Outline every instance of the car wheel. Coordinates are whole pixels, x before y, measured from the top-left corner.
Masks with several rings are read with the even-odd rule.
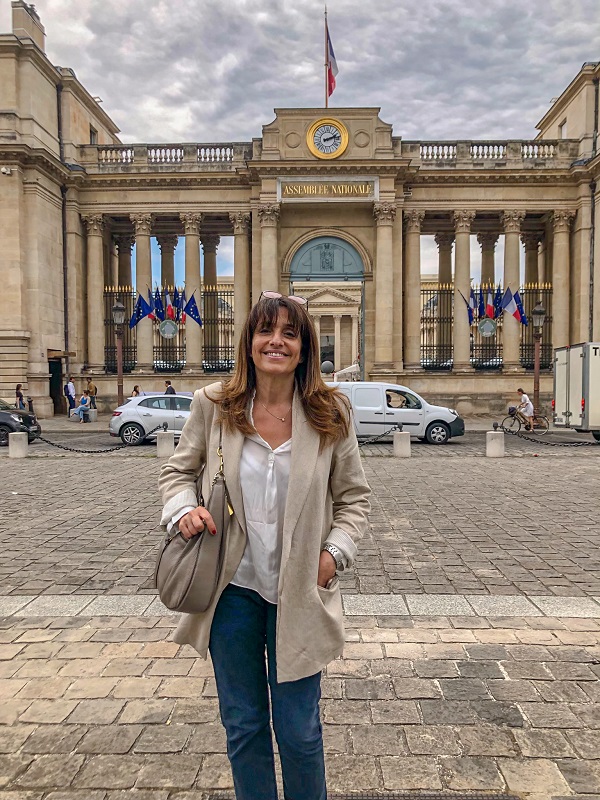
[[[594,438],[597,442],[600,442],[600,431],[596,430],[591,432]]]
[[[132,422],[124,424],[120,430],[120,436],[124,444],[131,446],[138,446],[144,441],[145,435],[145,431],[139,424]]]
[[[450,437],[450,428],[443,422],[434,422],[427,427],[426,434],[426,438],[429,443],[438,445],[447,443]]]
[[[0,446],[8,446],[9,442],[9,435],[12,431],[10,427],[4,425],[0,425]]]

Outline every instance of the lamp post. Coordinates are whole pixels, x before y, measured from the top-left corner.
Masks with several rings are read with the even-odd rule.
[[[546,311],[540,299],[532,311],[534,347],[534,395],[533,402],[535,415],[540,412],[539,403],[540,373],[541,349],[541,344],[542,332],[546,314]]]
[[[125,306],[118,299],[112,308],[112,316],[115,327],[116,341],[117,367],[117,385],[118,405],[120,406],[124,403],[123,382],[123,327],[125,320],[125,315],[126,311]]]

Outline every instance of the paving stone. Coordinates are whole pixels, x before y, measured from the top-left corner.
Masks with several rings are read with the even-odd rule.
[[[366,701],[358,700],[328,700],[321,704],[324,710],[323,715],[325,722],[333,724],[361,724],[368,720],[370,715],[370,710],[369,705]]]
[[[556,730],[517,730],[514,734],[522,755],[526,757],[541,758],[575,757],[575,753],[563,734]]]
[[[547,670],[555,680],[593,681],[597,681],[597,677],[594,673],[591,667],[586,664],[564,663],[549,663],[545,665]]]
[[[447,595],[441,595],[432,596],[422,595],[407,595],[405,599],[410,613],[414,615],[427,615],[470,616],[475,614],[472,608],[464,597],[459,597],[451,594]]]
[[[115,721],[125,704],[123,700],[106,698],[102,699],[83,700],[78,703],[75,709],[69,717],[69,723],[97,724],[102,725],[109,725]]]
[[[226,736],[225,731],[221,723],[218,723],[209,723],[197,725],[193,727],[193,731],[187,745],[186,751],[196,753],[226,753]],[[346,729],[336,725],[326,725],[322,727],[328,731],[330,744],[333,740],[341,731],[342,737],[344,741]],[[346,752],[345,745],[340,752]],[[151,732],[148,728],[146,733],[150,734]]]
[[[197,757],[193,755],[175,755],[171,754],[167,756],[154,755],[151,761],[142,766],[136,784],[136,788],[151,788],[188,789],[192,787],[200,768]]]
[[[413,755],[458,755],[461,751],[456,733],[452,728],[439,725],[433,725],[431,726],[424,725],[420,726],[406,726],[405,732],[408,748]]]
[[[543,614],[550,616],[579,618],[577,617],[596,618],[600,617],[600,604],[591,599],[585,598],[565,598],[550,596],[536,596],[531,598],[532,602],[541,610]]]
[[[459,661],[455,664],[461,678],[478,678],[503,679],[504,675],[498,663],[493,661]]]
[[[76,756],[71,753],[67,755],[40,755],[29,767],[25,773],[18,778],[16,785],[26,789],[34,789],[67,788],[81,767],[84,761],[84,756]]]
[[[181,699],[176,701],[172,712],[171,723],[197,723],[201,724],[214,722],[218,720],[219,716],[218,702],[216,700],[208,699],[195,700]]]
[[[518,596],[513,596],[507,595],[499,597],[477,595],[466,597],[469,603],[478,615],[485,617],[524,616],[541,616],[542,612],[527,598]]]
[[[577,703],[584,703],[589,701],[589,695],[585,692],[573,681],[555,681],[551,682],[533,682],[537,690],[544,701],[552,703],[556,702]]]
[[[344,689],[346,696],[349,700],[393,700],[395,696],[391,681],[384,678],[360,680],[356,680],[349,678],[344,681]],[[399,680],[405,680],[401,677]]]
[[[66,754],[72,752],[87,731],[86,726],[78,725],[56,725],[48,724],[37,727],[31,734],[23,746],[22,751],[26,753],[37,754]]]
[[[521,703],[520,707],[533,727],[538,728],[581,728],[583,725],[570,709],[568,705],[561,703],[548,704],[540,703]]]
[[[580,761],[562,759],[557,761],[557,765],[570,788],[577,793],[600,792],[600,763],[594,762],[584,763]]]
[[[185,697],[194,698],[202,696],[206,682],[204,678],[178,677],[166,679],[161,682],[156,696],[165,697],[181,698]]]
[[[77,752],[88,754],[124,754],[130,752],[135,742],[141,734],[143,727],[138,725],[115,725],[92,728],[77,745]]]
[[[457,732],[466,755],[475,756],[513,756],[519,754],[513,738],[513,731],[500,728],[495,725],[476,724],[472,726],[458,728]]]
[[[142,675],[148,670],[149,675],[153,674],[150,666],[152,663],[150,659],[124,658],[116,658],[109,661],[103,671],[103,675],[110,677],[137,677]]]
[[[415,702],[406,700],[394,700],[392,701],[370,701],[369,704],[373,723],[379,724],[384,723],[405,725],[412,724],[420,724],[420,719],[419,712]],[[365,717],[353,721],[359,724],[365,722]],[[420,701],[430,703],[435,701]]]
[[[0,754],[5,754],[14,753],[21,749],[26,741],[35,729],[34,725],[17,725],[6,728],[0,728]]]
[[[403,597],[399,595],[389,595],[385,594],[377,595],[371,595],[360,594],[356,595],[343,595],[344,613],[349,616],[363,615],[393,616],[408,615],[409,612]]]
[[[457,678],[455,679],[440,679],[439,684],[445,700],[467,700],[490,699],[490,695],[484,682],[476,678]]]
[[[350,726],[349,731],[353,752],[359,755],[372,755],[376,756],[387,755],[404,755],[408,752],[399,728],[394,725],[364,725],[360,726]]]
[[[227,789],[232,788],[233,784],[229,762],[225,755],[217,754],[212,755],[208,755],[203,758],[202,765],[197,777],[195,786],[198,788]]]
[[[183,750],[192,733],[192,728],[188,725],[178,724],[161,726],[157,725],[147,726],[135,744],[134,751],[137,753],[179,753]]]
[[[498,725],[503,725],[514,728],[521,727],[524,725],[524,719],[519,707],[513,704],[504,702],[489,700],[476,700],[470,703],[475,714],[483,721]]]
[[[136,698],[148,698],[153,696],[158,690],[160,683],[160,678],[132,677],[128,677],[118,682],[113,691],[113,696],[117,698],[133,699]]]
[[[414,677],[414,671],[413,666],[410,661],[395,659],[379,659],[368,662],[370,673],[374,676],[405,677],[407,678]]]
[[[547,759],[506,759],[498,759],[498,765],[510,791],[521,792],[538,793],[542,796],[548,796],[557,793],[564,793],[568,790],[568,786],[556,764]]]
[[[575,704],[570,705],[571,710],[578,720],[580,720],[582,726],[594,729],[600,729],[600,704],[591,704],[587,705]],[[571,727],[567,725],[566,727]]]
[[[70,685],[65,693],[65,698],[88,699],[103,698],[108,696],[116,686],[117,682],[117,678],[101,677],[83,678],[75,681]]]
[[[24,723],[38,723],[49,724],[62,722],[70,715],[77,705],[77,701],[71,700],[36,700],[30,703],[25,702],[27,707],[20,716],[20,721]]]
[[[81,789],[128,789],[134,786],[140,771],[145,763],[145,758],[140,756],[122,755],[97,755],[87,761],[73,782],[73,787]]]
[[[32,763],[33,757],[21,754],[8,754],[6,755],[0,755],[0,789],[4,788],[17,779],[28,767]]]
[[[574,731],[566,731],[566,736],[568,740],[580,757],[587,759],[600,759],[600,730],[576,730]]]
[[[148,724],[149,723],[165,723],[169,718],[174,707],[174,701],[170,699],[149,699],[145,700],[134,700],[127,702],[120,719],[121,723],[127,724],[132,723]]]
[[[504,788],[504,783],[495,764],[488,759],[471,757],[445,758],[441,771],[442,779],[445,786],[453,790],[485,790],[500,789]]]
[[[350,751],[350,747],[348,730],[345,726],[323,724],[323,733],[324,751],[326,756],[331,753],[346,754]],[[210,750],[212,752],[217,752],[216,748],[219,746],[218,740],[211,741],[210,745],[205,745],[201,737],[197,746],[199,748],[206,747],[215,748]],[[225,752],[225,741],[223,741],[223,745],[219,748],[218,752]],[[190,743],[188,750],[192,752]],[[223,731],[223,739],[225,739]]]
[[[456,701],[436,700],[421,700],[419,703],[421,710],[424,724],[429,725],[464,725],[473,724],[477,721],[475,714],[468,703]]]
[[[451,678],[458,677],[459,673],[457,665],[453,662],[449,661],[431,661],[426,660],[422,661],[415,661],[413,664],[414,669],[420,678]]]
[[[383,777],[384,787],[389,790],[436,789],[441,789],[442,786],[435,758],[426,756],[410,756],[408,757],[382,757],[380,761]]]
[[[512,702],[533,702],[540,701],[541,697],[541,689],[536,692],[536,686],[542,687],[545,682],[539,682],[535,684],[530,681],[522,680],[488,680],[487,686],[493,698],[496,700]],[[552,686],[555,684],[549,683],[548,685]]]
[[[394,678],[393,683],[395,695],[399,699],[405,699],[438,698],[441,696],[440,690],[435,681],[418,678]]]

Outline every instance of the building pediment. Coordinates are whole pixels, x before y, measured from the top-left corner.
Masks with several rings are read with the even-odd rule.
[[[347,291],[342,291],[330,286],[319,288],[315,291],[312,291],[312,285],[307,284],[301,288],[309,300],[310,305],[317,304],[321,306],[328,305],[353,304],[360,302],[361,285],[357,284]],[[294,286],[294,291],[301,293],[299,284],[295,281]]]

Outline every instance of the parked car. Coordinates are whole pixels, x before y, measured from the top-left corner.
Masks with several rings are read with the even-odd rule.
[[[180,437],[183,426],[189,415],[192,398],[192,393],[180,393],[168,395],[164,394],[148,394],[141,396],[128,398],[124,404],[115,409],[109,423],[109,431],[111,436],[120,437],[125,444],[132,445],[139,445],[146,439],[155,440],[158,431],[150,432],[158,426],[164,428],[166,422],[166,430],[174,433],[176,439]]]
[[[41,435],[42,430],[35,414],[28,411],[18,409],[10,405],[4,401],[0,400],[0,446],[8,446],[9,440],[9,434],[15,432],[24,432],[28,434],[28,441],[31,442]]]
[[[453,437],[464,435],[464,421],[454,409],[430,404],[415,392],[407,387],[395,384],[356,381],[332,383],[349,398],[352,406],[355,430],[358,437],[378,436],[401,422],[404,431],[408,431],[413,436],[433,444],[445,444]]]

